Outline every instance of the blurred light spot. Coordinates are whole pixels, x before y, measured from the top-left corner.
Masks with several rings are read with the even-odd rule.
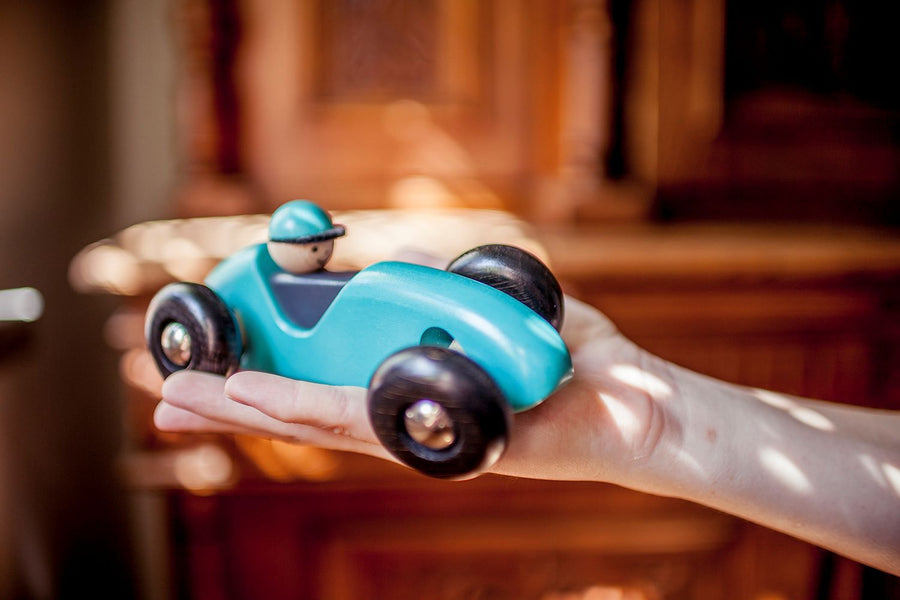
[[[175,237],[165,243],[162,265],[165,270],[177,280],[188,281],[200,281],[206,276],[213,266],[219,262],[219,258],[212,256],[193,240],[185,237]]]
[[[834,431],[836,426],[826,417],[820,413],[810,408],[799,406],[789,410],[789,414],[797,420],[809,426],[822,431]]]
[[[235,248],[239,248],[262,242],[268,240],[268,216],[264,222],[257,219],[246,218],[241,221],[241,226],[233,240],[234,246],[230,248],[222,254],[224,256],[233,252]]]
[[[430,130],[430,114],[428,108],[419,102],[403,99],[389,104],[385,109],[383,115],[383,124],[386,132],[396,139],[409,141],[422,136]]]
[[[103,331],[104,339],[110,347],[121,351],[144,346],[144,335],[143,330],[145,314],[141,311],[121,309],[111,315],[104,325]]]
[[[789,596],[782,593],[770,591],[766,591],[758,594],[753,600],[788,600]]]
[[[677,455],[677,460],[686,468],[690,469],[694,475],[705,481],[708,477],[708,472],[699,462],[696,458],[682,449],[679,449]]]
[[[795,402],[787,397],[767,390],[757,389],[752,391],[753,395],[763,402],[771,406],[782,409],[788,409],[797,406]]]
[[[783,453],[770,447],[764,447],[759,450],[759,457],[764,467],[774,476],[787,487],[795,492],[802,493],[808,493],[812,491],[812,487],[810,482],[799,467],[789,458]]]
[[[867,473],[882,487],[887,487],[888,483],[882,471],[875,460],[871,456],[863,454],[859,456],[859,459]]]
[[[143,390],[156,398],[161,398],[163,380],[150,353],[145,348],[133,348],[122,355],[119,364],[120,377],[127,384],[137,389]]]
[[[29,287],[0,290],[0,321],[34,322],[42,316],[44,308],[44,300],[42,295],[37,289]]]
[[[313,446],[294,444],[278,440],[271,440],[271,445],[275,455],[288,464],[291,472],[298,478],[316,481],[323,481],[332,479],[336,476],[339,464],[333,453]]]
[[[451,207],[456,204],[454,195],[439,181],[431,177],[419,176],[411,176],[400,179],[394,183],[388,193],[390,207],[396,208],[411,209],[418,208],[438,208]]]
[[[252,462],[266,478],[277,481],[286,482],[299,480],[322,481],[333,479],[338,475],[340,462],[332,452],[316,447],[245,435],[238,435],[234,437],[239,448]]]
[[[660,597],[654,588],[610,586],[604,585],[596,585],[583,590],[576,591],[552,592],[547,593],[542,596],[540,600],[654,600]]]
[[[672,390],[670,386],[656,376],[644,370],[631,365],[615,365],[610,370],[610,374],[621,382],[645,392],[655,398],[665,398],[671,396]]]
[[[605,406],[616,425],[621,432],[627,435],[637,433],[640,426],[640,421],[631,409],[624,404],[621,400],[607,394],[600,394],[600,402]]]
[[[819,412],[813,409],[802,405],[789,397],[766,390],[756,389],[752,393],[761,401],[771,406],[785,411],[798,421],[808,426],[824,431],[834,431],[835,427],[832,421]]]
[[[163,258],[163,254],[167,242],[175,232],[177,220],[173,222],[151,222],[137,225],[124,231],[121,235],[121,241],[122,246],[132,251],[138,256],[145,260],[161,262]]]
[[[131,253],[121,248],[110,245],[100,244],[77,256],[70,268],[70,279],[75,288],[81,290],[101,289],[125,295],[133,295],[139,292],[141,288],[141,271],[138,259]]]
[[[188,259],[202,258],[206,256],[203,250],[194,240],[183,237],[174,237],[165,241],[163,248],[163,262],[168,263],[176,263],[181,260]]]
[[[174,462],[174,473],[178,483],[187,489],[197,491],[209,489],[220,488],[229,482],[234,472],[232,461],[226,452],[216,445],[207,444],[179,453]]]
[[[898,496],[900,496],[900,468],[890,463],[882,463],[882,470],[888,482]]]

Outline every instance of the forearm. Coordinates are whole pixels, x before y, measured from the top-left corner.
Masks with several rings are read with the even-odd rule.
[[[647,468],[656,470],[658,489],[647,490],[692,500],[791,534],[888,571],[900,572],[900,440],[900,417],[894,414],[790,397],[720,382],[671,365],[665,378],[671,383],[672,395],[658,403],[670,421],[667,434],[662,437]]]

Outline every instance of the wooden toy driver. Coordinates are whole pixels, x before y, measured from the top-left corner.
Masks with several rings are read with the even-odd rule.
[[[280,206],[272,215],[269,226],[269,238],[267,249],[272,259],[281,269],[296,275],[322,270],[332,256],[335,238],[345,235],[346,231],[344,225],[335,225],[326,211],[310,201],[294,200]]]

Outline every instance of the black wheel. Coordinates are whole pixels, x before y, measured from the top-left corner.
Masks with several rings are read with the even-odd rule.
[[[369,388],[368,405],[369,418],[377,436],[386,449],[405,464],[429,476],[448,479],[472,476],[490,467],[504,451],[512,416],[504,396],[490,376],[470,359],[454,351],[442,347],[422,346],[400,351],[387,359],[374,374]]]
[[[158,292],[149,305],[145,325],[145,336],[148,347],[161,373],[165,377],[178,370],[189,369],[224,375],[234,371],[238,366],[241,354],[240,335],[234,319],[227,307],[215,293],[204,285],[181,282],[167,285]]]
[[[477,247],[465,253],[456,259],[447,267],[448,271],[456,273],[486,284],[506,293],[526,305],[540,315],[558,330],[561,328],[564,315],[563,293],[557,280],[544,263],[531,254],[517,247],[496,244]]]

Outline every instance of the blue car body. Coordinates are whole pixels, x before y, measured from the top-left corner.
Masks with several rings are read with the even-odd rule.
[[[402,349],[423,344],[447,345],[454,339],[468,357],[484,369],[498,385],[515,412],[537,405],[572,375],[570,352],[556,330],[544,319],[517,300],[492,287],[457,274],[419,265],[396,262],[380,262],[352,275],[321,282],[334,287],[322,314],[301,326],[273,291],[279,278],[294,277],[283,272],[269,256],[265,243],[242,250],[222,262],[208,275],[205,284],[217,293],[241,323],[243,350],[240,368],[265,371],[293,378],[335,385],[368,386],[372,374],[387,357]]]

